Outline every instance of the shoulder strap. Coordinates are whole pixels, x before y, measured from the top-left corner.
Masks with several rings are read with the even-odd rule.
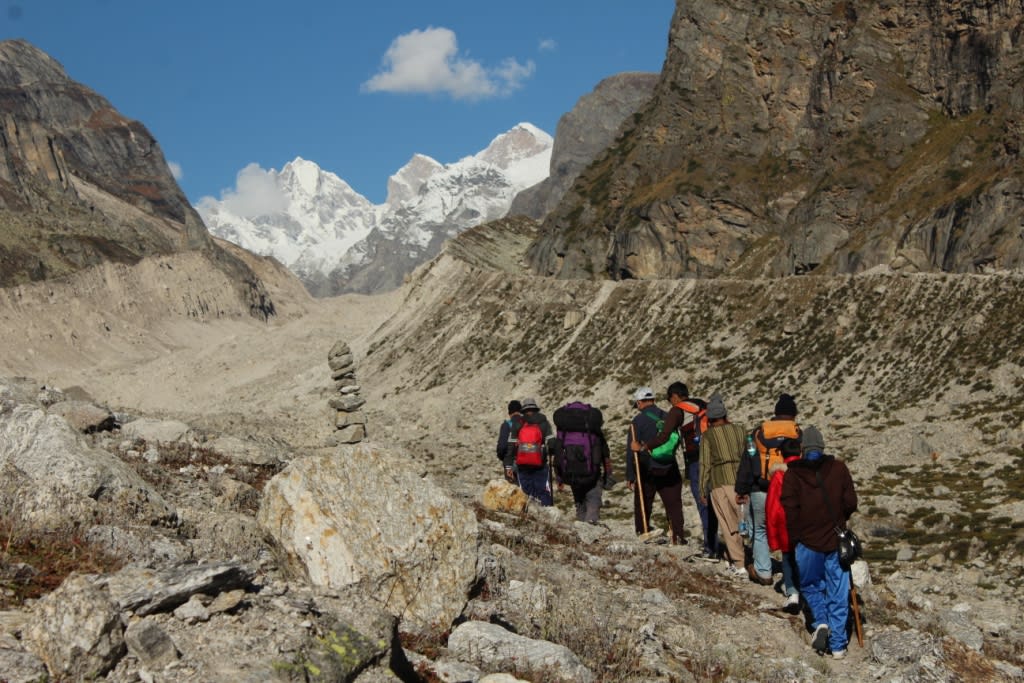
[[[662,421],[664,418],[659,416],[654,413],[648,412],[648,409],[641,412],[651,419],[656,422]]]

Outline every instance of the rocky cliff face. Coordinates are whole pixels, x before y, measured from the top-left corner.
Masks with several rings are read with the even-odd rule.
[[[855,273],[882,264],[901,270],[967,272],[1024,265],[1021,229],[1024,201],[1020,155],[1022,137],[1024,2],[781,2],[768,7],[747,1],[677,2],[664,69],[654,95],[632,131],[607,149],[585,172],[546,223],[528,258],[538,272],[568,276],[638,278],[734,275],[779,275],[816,268],[833,273]]]
[[[194,250],[203,252],[213,266],[227,274],[242,301],[260,318],[273,314],[273,304],[259,279],[245,263],[217,246],[177,185],[155,139],[141,123],[124,118],[108,101],[85,86],[71,80],[56,61],[24,41],[0,42],[0,212],[6,227],[0,239],[0,286],[65,276],[78,270],[109,262],[133,264],[145,257]]]
[[[633,125],[631,118],[649,99],[658,81],[658,74],[631,72],[612,76],[601,81],[592,92],[581,97],[571,111],[561,117],[557,125],[551,154],[550,175],[541,182],[517,195],[509,211],[509,215],[525,215],[539,220],[555,209],[576,178],[601,152],[612,144],[623,127]]]

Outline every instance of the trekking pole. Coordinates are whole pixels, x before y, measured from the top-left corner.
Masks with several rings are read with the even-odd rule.
[[[854,619],[856,633],[859,646],[864,647],[862,624],[859,609],[857,592],[851,578],[851,597]]]
[[[639,462],[638,451],[632,450],[633,454],[635,469],[636,482],[643,527],[643,536],[646,537],[649,533],[642,486]],[[636,441],[635,430],[635,426],[631,423],[630,428],[631,442]]]

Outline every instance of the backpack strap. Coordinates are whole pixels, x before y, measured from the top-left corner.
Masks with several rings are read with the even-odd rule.
[[[660,417],[655,414],[648,412],[648,409],[641,412],[656,423],[663,420],[665,418]]]

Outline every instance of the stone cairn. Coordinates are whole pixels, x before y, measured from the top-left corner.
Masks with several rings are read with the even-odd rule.
[[[365,404],[365,400],[359,395],[360,387],[356,382],[354,357],[348,345],[343,341],[337,341],[328,353],[328,362],[338,395],[332,397],[328,404],[336,413],[334,422],[336,430],[328,439],[328,446],[359,443],[366,438],[366,418],[364,412],[359,409]]]

